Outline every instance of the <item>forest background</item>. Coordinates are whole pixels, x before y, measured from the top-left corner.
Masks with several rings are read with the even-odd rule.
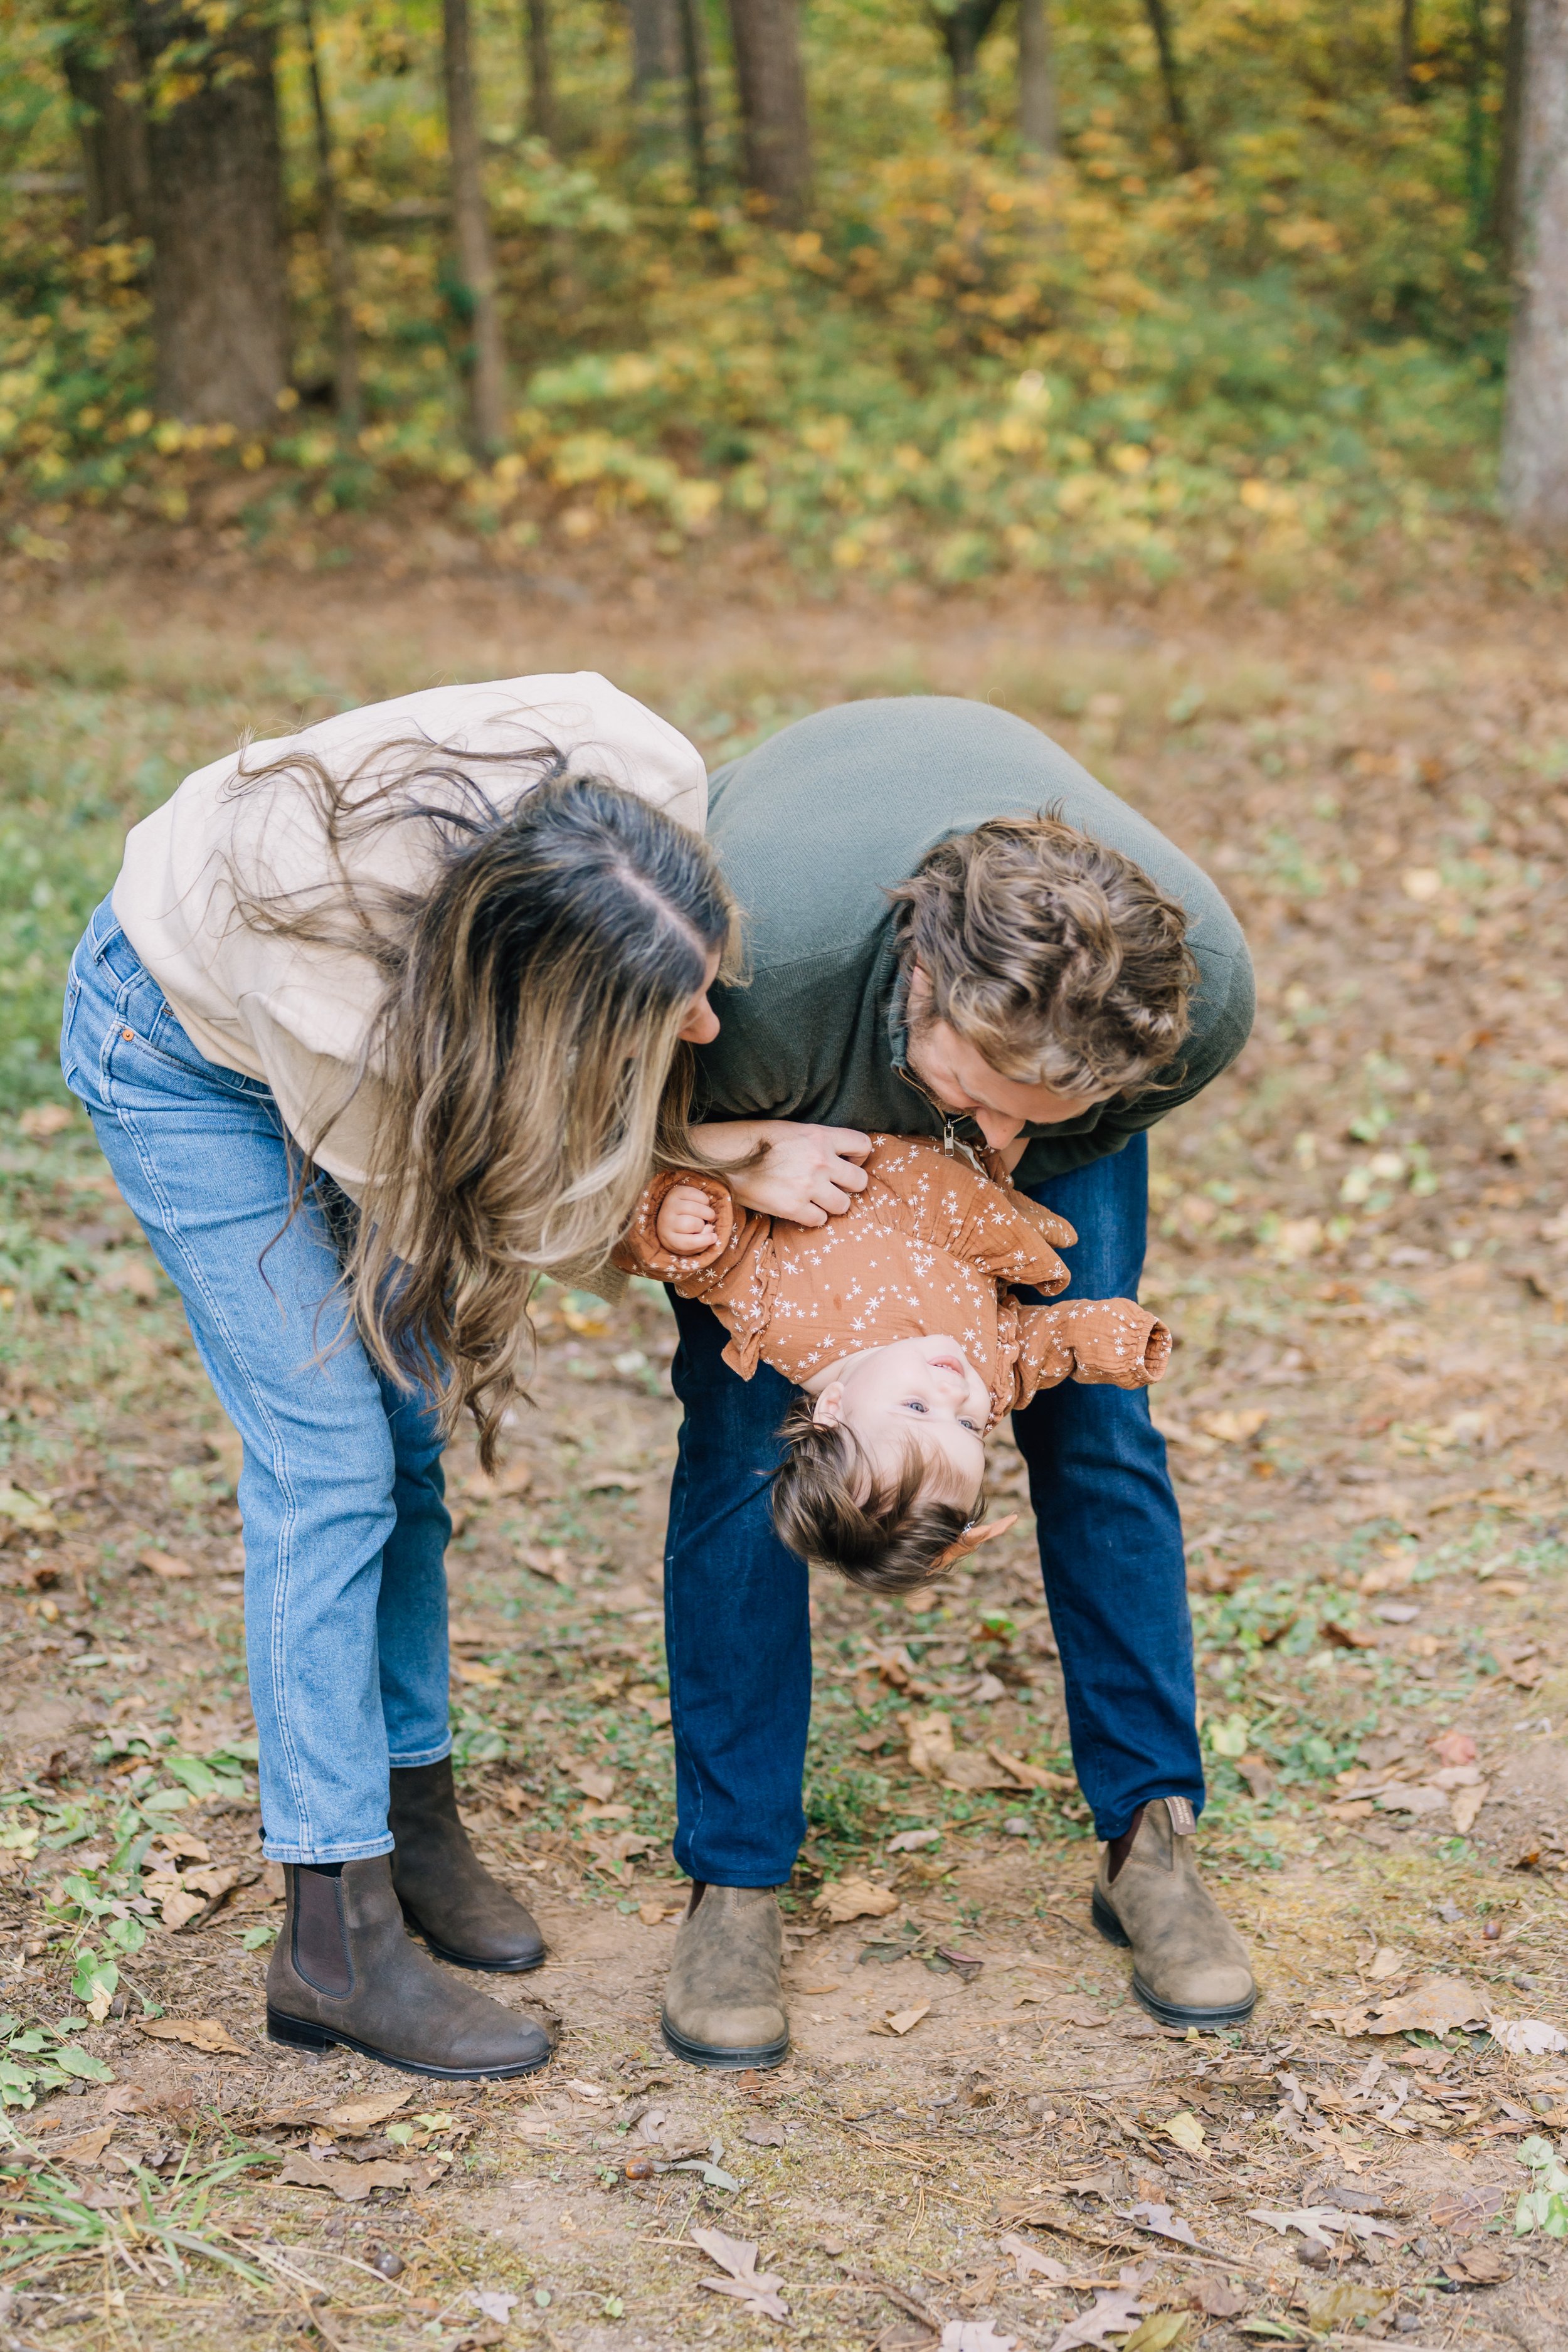
[[[1014,573],[1138,586],[1178,576],[1234,577],[1270,596],[1465,569],[1481,543],[1532,581],[1551,558],[1490,536],[1507,356],[1526,0],[215,0],[196,12],[140,0],[5,0],[0,9],[0,521],[16,555],[62,565],[81,540],[192,529],[318,563],[368,541],[395,570],[434,524],[510,569],[539,570],[602,547],[653,572],[721,533],[733,562],[798,565],[815,578],[953,584]]]

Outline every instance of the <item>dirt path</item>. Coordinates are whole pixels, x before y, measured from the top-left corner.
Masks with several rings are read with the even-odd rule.
[[[10,2053],[12,2178],[41,2181],[69,2261],[49,2267],[41,2204],[22,2205],[0,2340],[50,2346],[423,2346],[683,2347],[692,2342],[1047,2347],[1100,2295],[1141,2352],[1304,2339],[1560,2347],[1568,2304],[1551,2240],[1510,2235],[1525,2139],[1568,2146],[1568,2054],[1511,2053],[1503,2021],[1567,2024],[1568,1673],[1563,1654],[1567,1074],[1568,663],[1553,617],[1113,622],[1063,608],[860,614],[522,604],[498,589],[254,585],[241,625],[195,583],[123,581],[16,616],[0,711],[68,780],[19,821],[60,824],[83,778],[208,757],[240,726],[450,676],[594,665],[650,697],[716,753],[842,695],[932,690],[991,695],[1042,722],[1218,873],[1249,926],[1263,988],[1258,1034],[1237,1071],[1159,1135],[1150,1292],[1179,1332],[1177,1369],[1158,1400],[1185,1509],[1212,1783],[1204,1851],[1255,1951],[1266,1998],[1245,2033],[1182,2041],[1145,2021],[1086,1914],[1094,1849],[1069,1775],[1059,1676],[1025,1527],[925,1611],[869,1605],[821,1582],[809,1842],[790,1904],[795,2051],[774,2076],[715,2082],[672,2063],[657,2039],[658,1992],[678,1910],[658,1601],[673,1326],[656,1295],[615,1317],[558,1292],[543,1315],[538,1401],[496,1486],[456,1449],[454,1708],[468,1813],[494,1862],[538,1903],[552,1958],[528,1988],[562,2019],[559,2060],[538,2082],[435,2101],[378,2069],[274,2053],[257,2031],[274,1889],[259,1863],[241,1659],[233,1447],[159,1278],[80,1128],[11,1129],[0,1148],[4,1401],[0,1837]],[[962,1749],[1022,1759],[1054,1784],[965,1791],[910,1772],[905,1717],[942,1711]],[[701,2286],[724,2275],[692,2231],[756,2242],[789,2315],[758,2315]],[[182,2290],[151,2231],[176,2209],[190,2240]],[[1327,2210],[1327,2240],[1257,2217]],[[247,2155],[255,2164],[194,2197],[191,2176]],[[832,1925],[856,1879],[882,1903]]]

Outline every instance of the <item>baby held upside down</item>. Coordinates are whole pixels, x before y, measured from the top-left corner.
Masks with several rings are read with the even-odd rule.
[[[865,1166],[868,1183],[845,1212],[815,1229],[741,1209],[721,1180],[688,1171],[663,1172],[647,1187],[616,1258],[625,1270],[656,1276],[712,1308],[731,1334],[723,1359],[745,1380],[764,1361],[802,1390],[783,1423],[785,1455],[772,1493],[774,1521],[785,1544],[873,1591],[908,1591],[1014,1521],[979,1526],[987,1433],[1002,1415],[1067,1379],[1132,1389],[1158,1381],[1170,1360],[1171,1332],[1160,1319],[1126,1298],[1026,1306],[1013,1286],[1058,1294],[1070,1278],[1057,1251],[1077,1240],[1072,1226],[1014,1189],[1005,1174],[989,1176],[928,1139],[874,1135]]]

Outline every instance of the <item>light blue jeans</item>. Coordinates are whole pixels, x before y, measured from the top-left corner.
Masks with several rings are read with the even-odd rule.
[[[247,1657],[258,1738],[265,1853],[281,1863],[335,1863],[388,1853],[388,1769],[433,1763],[450,1752],[445,1549],[449,1534],[437,1430],[426,1394],[399,1390],[377,1372],[353,1332],[339,1340],[344,1313],[328,1185],[319,1181],[289,1219],[298,1160],[268,1087],[206,1061],[195,1049],[104,901],[71,961],[60,1051],[66,1082],[85,1105],[120,1188],[182,1298],[201,1360],[245,1446],[238,1497],[245,1529]]]

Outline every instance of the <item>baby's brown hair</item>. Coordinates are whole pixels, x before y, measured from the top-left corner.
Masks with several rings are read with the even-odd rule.
[[[798,1555],[833,1568],[864,1590],[888,1593],[909,1591],[929,1580],[942,1556],[971,1525],[973,1513],[924,1495],[929,1469],[913,1447],[896,1483],[879,1482],[853,1433],[843,1425],[819,1425],[814,1418],[814,1401],[805,1394],[795,1401],[780,1430],[787,1454],[773,1483],[773,1517],[781,1540]]]

